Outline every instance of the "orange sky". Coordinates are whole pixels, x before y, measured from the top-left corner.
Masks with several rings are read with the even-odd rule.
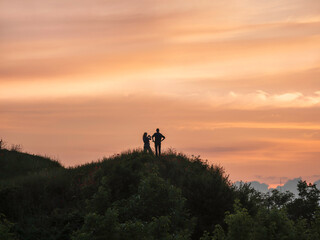
[[[275,185],[280,180],[301,177],[309,181],[320,180],[320,0],[281,0],[277,1],[235,0],[226,1],[210,0],[70,0],[64,1],[52,0],[0,1],[0,136],[8,142],[22,144],[25,151],[48,155],[58,159],[67,166],[88,162],[129,149],[143,146],[141,138],[144,131],[152,133],[158,126],[167,138],[163,148],[171,147],[188,154],[200,155],[211,162],[223,165],[232,180],[258,181]]]

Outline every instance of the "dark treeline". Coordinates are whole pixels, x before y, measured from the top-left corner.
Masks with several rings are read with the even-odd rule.
[[[169,151],[160,157],[138,151],[129,152],[96,162],[72,168],[65,168],[55,161],[40,157],[7,150],[0,150],[0,240],[18,239],[23,240],[71,240],[162,239],[241,240],[284,239],[303,240],[320,239],[320,218],[319,201],[320,193],[316,186],[301,181],[298,185],[299,197],[295,199],[290,192],[282,193],[276,190],[267,194],[258,193],[249,186],[244,184],[237,188],[233,186],[221,167],[209,165],[198,157],[189,157]]]

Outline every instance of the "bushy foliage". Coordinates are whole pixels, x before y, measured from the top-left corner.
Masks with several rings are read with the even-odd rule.
[[[306,181],[299,181],[298,185],[297,186],[299,193],[299,197],[293,201],[292,202],[292,203],[288,205],[288,212],[291,217],[292,218],[296,220],[302,218],[306,219],[309,224],[313,221],[315,220],[315,213],[319,208],[320,195],[320,191],[316,186],[315,184],[307,184]]]
[[[15,234],[13,232],[13,228],[14,224],[13,224],[6,219],[5,215],[1,214],[0,215],[0,239],[3,240],[15,240],[17,239]]]
[[[299,192],[299,198],[294,198],[292,193],[287,192],[283,193],[275,190],[267,194],[254,193],[253,189],[250,190],[250,186],[240,186],[238,195],[243,197],[242,201],[250,208],[254,205],[256,210],[251,213],[242,205],[239,199],[235,200],[234,211],[226,213],[225,222],[228,225],[224,232],[219,224],[217,227],[217,231],[212,234],[206,233],[201,237],[205,240],[214,239],[237,240],[245,239],[250,240],[311,240],[320,239],[319,229],[320,229],[319,215],[320,211],[319,204],[320,191],[316,189],[313,184],[308,184],[300,180],[297,187]]]
[[[105,186],[100,187],[97,194],[94,195],[92,200],[87,202],[90,209],[96,210],[87,214],[83,226],[74,234],[73,239],[76,240],[80,239],[87,240],[101,239],[105,236],[111,239],[190,239],[193,228],[193,221],[185,208],[185,199],[181,196],[181,191],[154,173],[152,173],[140,181],[137,193],[125,199],[110,203],[108,191],[105,190]],[[99,201],[106,202],[105,206],[95,204]],[[101,214],[101,209],[105,209],[105,213]]]
[[[215,225],[223,222],[225,212],[231,210],[235,197],[235,191],[222,168],[209,165],[198,157],[189,158],[181,154],[177,154],[171,151],[165,154],[161,158],[139,151],[131,151],[101,161],[66,169],[60,166],[54,167],[54,161],[51,168],[45,166],[37,171],[31,166],[37,161],[37,157],[20,153],[6,152],[6,156],[18,162],[25,157],[26,161],[23,166],[34,170],[25,174],[12,175],[0,184],[0,211],[6,214],[10,220],[16,223],[16,231],[21,239],[37,239],[41,240],[68,239],[99,239],[103,236],[109,239],[197,239],[202,235],[204,230],[213,231]],[[19,167],[13,162],[9,164],[13,168]]]
[[[189,157],[169,151],[160,158],[140,151],[131,151],[100,161],[71,168],[64,168],[57,162],[46,158],[0,149],[1,156],[0,161],[3,167],[0,171],[0,213],[5,215],[0,215],[0,239],[43,240],[56,240],[141,239],[186,240],[191,239],[212,240],[265,240],[274,239],[307,240],[320,239],[320,212],[319,205],[320,191],[313,185],[302,181],[298,183],[299,198],[294,198],[290,192],[283,193],[275,190],[267,194],[262,194],[252,189],[250,185],[244,184],[237,188],[233,187],[221,167],[210,165],[198,157]]]

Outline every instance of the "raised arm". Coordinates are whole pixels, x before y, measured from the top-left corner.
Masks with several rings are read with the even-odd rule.
[[[161,135],[162,138],[161,141],[165,140],[165,136]]]

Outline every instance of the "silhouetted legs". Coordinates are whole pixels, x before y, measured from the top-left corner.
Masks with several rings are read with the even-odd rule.
[[[160,156],[161,154],[161,144],[155,144],[155,146],[156,156]]]
[[[149,153],[152,154],[153,154],[152,150],[150,146],[151,145],[144,145],[144,151]]]

